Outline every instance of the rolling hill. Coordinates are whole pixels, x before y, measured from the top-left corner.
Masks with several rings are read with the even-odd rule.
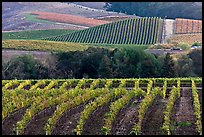
[[[2,40],[13,39],[32,39],[32,40],[36,39],[40,39],[46,37],[56,36],[58,35],[67,34],[72,32],[76,32],[73,30],[67,30],[59,29],[57,30],[39,30],[27,31],[11,32],[2,32]]]
[[[55,42],[46,41],[38,40],[6,40],[2,41],[2,49],[9,49],[14,50],[12,49],[19,50],[36,51],[42,51],[59,52],[78,51],[82,51],[88,49],[88,46],[83,45],[81,44],[73,43]]]
[[[84,27],[69,25],[61,23],[50,23],[42,22],[43,20],[37,22],[35,17],[31,16],[30,13],[39,11],[42,12],[49,12],[61,14],[69,14],[78,16],[82,16],[88,18],[93,18],[111,16],[123,16],[127,14],[107,11],[103,10],[95,9],[79,5],[72,3],[52,2],[2,2],[2,30],[5,31],[33,30],[44,29],[63,29],[76,30],[80,30],[84,29]]]
[[[119,21],[107,24],[97,26],[82,30],[68,34],[54,37],[45,38],[42,40],[57,41],[71,42],[82,43],[90,43],[111,44],[137,44],[144,45],[153,44],[157,43],[161,41],[162,27],[162,20],[163,19],[154,17],[155,18],[136,18]]]

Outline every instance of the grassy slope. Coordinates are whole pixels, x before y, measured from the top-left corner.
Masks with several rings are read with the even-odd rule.
[[[34,31],[29,31],[13,32],[3,32],[2,35],[2,40],[13,39],[39,39],[47,37],[56,36],[66,34],[73,32],[76,32],[73,30],[32,30]]]
[[[87,49],[89,47],[87,46],[75,43],[56,42],[52,42],[39,40],[3,40],[2,43],[2,49],[8,49],[25,50],[45,51],[60,52],[77,51],[82,51]]]

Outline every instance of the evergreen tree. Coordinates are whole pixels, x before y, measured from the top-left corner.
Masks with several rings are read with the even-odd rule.
[[[164,59],[164,63],[162,76],[165,77],[176,77],[176,71],[174,62],[171,56],[170,57],[170,53],[167,53]]]

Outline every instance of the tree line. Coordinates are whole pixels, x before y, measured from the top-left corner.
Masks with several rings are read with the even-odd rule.
[[[127,47],[111,49],[103,48],[91,48],[91,47],[84,51],[79,51],[65,52],[57,53],[53,54],[54,59],[46,64],[43,64],[35,59],[30,55],[23,55],[13,58],[9,61],[2,64],[2,79],[55,79],[62,78],[60,79],[75,78],[127,78],[160,77],[187,77],[191,76],[193,77],[202,76],[202,50],[195,50],[186,55],[184,55],[175,62],[169,54],[161,56],[156,56],[152,54],[147,53],[142,49],[138,47],[132,47],[127,46]]]
[[[136,16],[147,17],[163,17],[167,16],[167,18],[175,19],[176,18],[180,18],[197,19],[201,20],[202,18],[202,3],[200,2],[107,2],[105,6],[106,10],[111,11],[113,11],[125,13],[133,15],[134,13]]]

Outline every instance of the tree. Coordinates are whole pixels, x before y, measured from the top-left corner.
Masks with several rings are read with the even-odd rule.
[[[114,11],[118,12],[120,11],[124,13],[126,13],[130,15],[134,14],[138,16],[145,17],[161,17],[168,16],[168,18],[174,19],[179,17],[180,18],[200,19],[202,19],[202,3],[200,2],[108,2],[106,5],[106,10],[110,11]]]
[[[13,58],[4,65],[2,72],[3,79],[32,79],[45,78],[47,77],[47,73],[46,68],[43,67],[38,61],[33,58],[33,56],[29,55],[20,55],[22,56],[15,57]]]
[[[191,69],[195,72],[193,73],[197,74],[197,76],[201,77],[202,75],[202,49],[198,49],[194,50],[187,55],[193,60],[193,67]]]
[[[104,55],[99,66],[99,77],[102,78],[112,78],[113,76],[113,71],[111,65],[111,61],[108,57],[107,55]]]
[[[171,56],[170,57],[170,53],[167,53],[164,59],[164,63],[162,75],[164,77],[176,77],[176,71],[174,62]]]
[[[196,76],[193,71],[193,60],[191,58],[190,59],[188,55],[183,55],[182,57],[178,59],[177,63],[176,67],[177,66],[178,75],[181,77],[191,77]]]

